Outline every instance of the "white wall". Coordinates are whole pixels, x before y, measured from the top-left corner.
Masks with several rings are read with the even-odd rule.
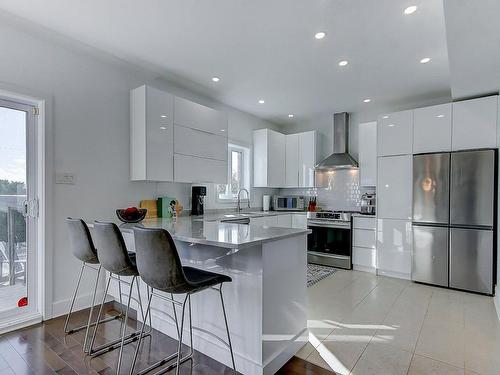
[[[52,120],[53,134],[46,134],[49,138],[53,137],[53,162],[55,171],[72,172],[76,177],[76,183],[72,185],[53,185],[54,175],[47,176],[53,191],[49,235],[53,236],[53,258],[46,261],[53,270],[52,278],[53,288],[47,295],[52,295],[54,314],[60,314],[66,311],[75,283],[79,264],[70,253],[64,219],[69,216],[80,217],[88,220],[101,219],[113,219],[115,208],[137,205],[139,200],[157,196],[159,190],[182,194],[189,192],[189,185],[134,182],[129,181],[129,90],[153,80],[155,74],[142,71],[85,47],[70,43],[63,38],[56,38],[43,32],[35,33],[27,27],[2,21],[0,25],[0,44],[2,48],[2,57],[0,61],[0,89],[14,85],[23,88],[23,93],[44,93],[52,99],[53,107]],[[240,140],[250,140],[251,129],[271,125],[254,117],[228,108],[230,119],[229,137]],[[90,292],[90,279],[84,282],[85,291]],[[181,89],[172,87],[172,92],[181,95]],[[196,98],[194,94],[183,92],[182,96]],[[160,85],[168,85],[162,81],[154,81]],[[197,98],[202,103],[208,99]]]

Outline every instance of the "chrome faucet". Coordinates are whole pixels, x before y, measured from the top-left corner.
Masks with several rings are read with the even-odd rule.
[[[241,201],[240,196],[241,192],[244,191],[247,193],[248,203],[248,208],[250,208],[250,197],[249,192],[247,189],[243,188],[239,190],[237,196],[237,211],[238,213],[242,211],[241,205]]]

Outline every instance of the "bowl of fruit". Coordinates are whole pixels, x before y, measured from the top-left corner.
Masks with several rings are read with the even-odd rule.
[[[145,218],[148,209],[144,209],[135,207],[128,207],[130,208],[122,209],[117,209],[116,212],[117,215],[120,220],[125,223],[137,223],[141,221]]]

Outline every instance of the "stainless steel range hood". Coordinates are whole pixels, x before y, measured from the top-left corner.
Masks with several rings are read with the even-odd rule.
[[[333,153],[315,166],[315,170],[320,171],[330,171],[338,169],[347,169],[358,168],[358,162],[348,153],[349,135],[349,114],[345,112],[334,114],[333,129]]]

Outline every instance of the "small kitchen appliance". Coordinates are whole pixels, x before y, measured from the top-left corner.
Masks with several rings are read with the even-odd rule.
[[[304,211],[305,207],[304,196],[273,196],[273,209],[276,211]]]
[[[361,199],[360,210],[362,214],[375,215],[376,211],[376,198],[374,193],[366,193],[362,194]]]
[[[352,227],[351,212],[337,211],[319,211],[315,212],[307,212],[307,224],[308,228],[312,232],[308,235],[307,246],[307,252],[308,262],[323,265],[347,269],[352,269],[352,246],[351,242],[352,238]]]
[[[192,189],[192,198],[191,215],[203,215],[204,213],[204,201],[206,194],[206,187],[204,186],[193,186]]]
[[[270,208],[270,196],[268,195],[263,195],[263,211],[268,212]]]

